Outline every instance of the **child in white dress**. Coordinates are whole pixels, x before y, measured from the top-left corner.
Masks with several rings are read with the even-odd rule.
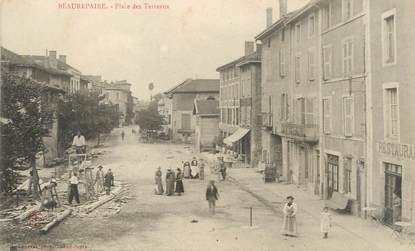
[[[327,206],[325,206],[321,214],[321,223],[320,225],[321,231],[324,235],[323,236],[324,239],[327,239],[328,237],[328,233],[331,227],[331,215],[329,211]]]

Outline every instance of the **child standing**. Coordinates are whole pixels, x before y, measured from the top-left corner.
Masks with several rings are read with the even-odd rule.
[[[321,214],[321,221],[320,228],[321,226],[321,231],[324,235],[323,238],[326,239],[328,238],[328,233],[331,227],[331,214],[330,214],[327,206],[325,206]]]

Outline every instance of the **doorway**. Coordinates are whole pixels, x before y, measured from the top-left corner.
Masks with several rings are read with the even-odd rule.
[[[328,172],[327,178],[327,182],[328,186],[327,187],[328,191],[327,196],[328,194],[328,199],[331,199],[333,192],[338,192],[339,190],[339,157],[335,155],[328,154],[327,157],[327,174]]]
[[[385,223],[391,225],[397,221],[401,221],[402,211],[402,166],[389,163],[384,163],[385,173],[385,213],[384,217]]]

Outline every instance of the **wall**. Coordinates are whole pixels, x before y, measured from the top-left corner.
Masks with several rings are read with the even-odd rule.
[[[369,202],[382,207],[384,206],[385,194],[385,172],[383,163],[386,162],[396,164],[402,166],[402,209],[404,220],[415,219],[413,211],[415,196],[415,158],[402,155],[402,150],[395,152],[395,154],[379,151],[379,143],[382,142],[392,143],[397,145],[404,144],[414,144],[415,140],[415,133],[413,129],[415,124],[415,118],[411,115],[415,107],[413,100],[415,93],[415,88],[412,81],[415,77],[415,70],[413,66],[413,60],[415,57],[415,52],[413,49],[413,42],[415,38],[415,34],[413,31],[413,1],[409,0],[394,1],[388,0],[383,1],[370,1],[370,12],[371,73],[371,108],[373,123],[372,133],[373,143],[370,148],[373,153],[373,171],[370,178],[371,186]],[[395,140],[391,140],[385,137],[385,119],[387,119],[384,114],[384,88],[388,85],[394,85],[398,88],[400,137]],[[382,13],[394,9],[396,13],[396,64],[387,65],[383,63],[382,43],[383,39],[382,34]]]

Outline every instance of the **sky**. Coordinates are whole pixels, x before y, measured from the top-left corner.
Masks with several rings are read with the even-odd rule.
[[[253,41],[255,36],[265,29],[266,8],[273,8],[273,22],[279,17],[278,0],[123,0],[0,0],[0,44],[18,54],[45,55],[47,50],[56,50],[59,55],[67,55],[67,63],[75,67],[85,75],[100,75],[106,80],[126,80],[131,83],[133,96],[143,99],[149,99],[148,83],[153,82],[155,86],[153,93],[163,92],[189,78],[219,78],[216,68],[244,55],[244,41]],[[139,9],[107,9],[103,10],[59,9],[57,3],[104,3],[108,6],[116,4],[151,4],[168,5],[169,9],[159,10]],[[288,12],[301,7],[309,0],[288,0]]]

